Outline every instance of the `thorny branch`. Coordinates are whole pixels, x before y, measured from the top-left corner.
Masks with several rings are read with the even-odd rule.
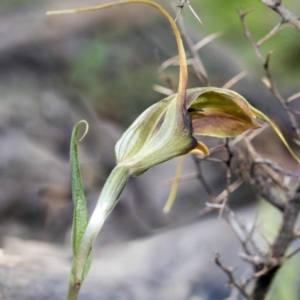
[[[269,257],[277,259],[277,264],[272,268],[270,268],[256,280],[253,291],[253,300],[263,300],[268,292],[270,285],[274,277],[281,265],[284,260],[284,255],[288,247],[294,238],[294,226],[300,210],[300,188],[298,188],[297,192],[294,198],[289,201],[286,206],[283,214],[283,218],[282,225],[280,229],[277,237],[270,250]],[[264,265],[259,264],[255,268],[255,272],[259,272],[264,269]]]
[[[298,181],[299,175],[293,172],[284,169],[277,165],[275,162],[268,159],[258,159],[254,159],[250,169],[250,173],[254,179],[255,186],[258,191],[260,196],[261,196],[268,202],[278,209],[283,212],[286,204],[283,200],[281,196],[276,188],[272,188],[272,184],[275,187],[279,187],[288,192],[287,188],[279,181],[283,178],[292,178]],[[279,180],[274,179],[275,176],[270,176],[272,170],[280,174]],[[267,170],[270,172],[263,172]],[[265,167],[263,171],[262,167]]]
[[[282,22],[291,24],[291,25],[300,30],[300,18],[287,9],[283,6],[281,4],[281,0],[261,0],[262,3],[266,5],[277,13],[282,18]]]
[[[197,177],[203,186],[211,201],[200,213],[205,213],[212,210],[218,210],[220,215],[229,225],[239,240],[245,252],[240,254],[241,258],[252,266],[253,270],[244,280],[237,280],[233,273],[234,269],[226,266],[221,262],[219,254],[215,254],[215,262],[228,277],[228,283],[246,299],[251,300],[261,300],[265,299],[275,275],[285,261],[299,252],[300,248],[295,250],[287,256],[283,256],[292,241],[300,236],[300,234],[294,232],[295,223],[300,210],[300,195],[299,174],[284,169],[271,160],[261,158],[252,145],[250,141],[268,127],[264,125],[261,129],[254,132],[244,134],[232,140],[226,140],[224,144],[218,145],[211,149],[211,156],[203,158],[194,156],[196,172],[192,177]],[[268,245],[268,251],[262,249],[254,238],[254,234],[259,234],[259,230],[255,219],[250,229],[229,206],[229,198],[232,192],[245,182],[247,177],[253,182],[262,197],[282,212],[283,216],[281,227],[274,242]],[[265,72],[265,76],[262,80],[285,110],[293,129],[300,141],[300,130],[296,118],[296,113],[289,108],[289,103],[294,100],[300,98],[300,92],[286,98],[281,95],[273,81],[269,67],[271,52],[269,52],[265,58],[260,49],[261,45],[282,29],[290,24],[300,30],[300,19],[282,6],[280,0],[260,0],[266,5],[279,14],[282,19],[270,32],[257,42],[255,42],[245,22],[245,17],[250,11],[239,13],[245,35],[251,45]],[[226,169],[226,188],[219,195],[215,195],[214,191],[206,180],[201,167],[202,161],[210,161],[222,164]],[[209,78],[197,50],[197,45],[194,45],[183,24],[179,19],[179,25],[192,56],[193,67],[200,82],[204,85],[209,84]],[[247,73],[243,71],[227,82],[224,87],[229,88],[243,78]],[[299,185],[296,195],[290,195],[290,188],[291,184],[287,185],[284,179],[292,180]],[[181,0],[179,5],[180,11],[188,1]],[[225,159],[213,156],[219,154],[225,151]],[[283,190],[283,196],[278,194],[277,189]],[[244,143],[244,148],[238,145]]]
[[[285,204],[280,204],[283,211],[283,218],[281,227],[273,244],[269,246],[269,251],[266,253],[262,252],[254,240],[253,235],[255,228],[255,222],[252,228],[249,231],[246,226],[228,206],[225,207],[223,216],[237,236],[241,243],[245,252],[239,256],[253,266],[254,273],[247,278],[244,283],[237,281],[234,277],[232,268],[228,268],[221,264],[218,255],[215,259],[216,264],[226,273],[229,279],[229,283],[239,290],[239,291],[246,299],[261,300],[265,299],[265,297],[276,274],[284,261],[299,252],[300,249],[296,249],[291,255],[284,257],[286,251],[291,242],[295,239],[294,230],[296,220],[300,210],[300,186],[299,186],[295,196]],[[251,295],[247,291],[247,285],[252,281],[253,283],[253,287]],[[219,207],[215,206],[215,208],[220,209]],[[267,160],[269,165],[271,162]]]
[[[214,258],[216,265],[220,267],[226,274],[228,278],[228,285],[231,286],[235,287],[245,298],[250,300],[251,299],[249,295],[247,294],[245,290],[245,286],[235,280],[233,273],[234,270],[223,265],[221,261],[218,253],[216,253]]]
[[[229,284],[236,288],[246,299],[256,300],[260,300],[264,299],[268,291],[276,273],[279,269],[284,261],[299,252],[300,249],[296,249],[291,255],[284,257],[286,250],[290,244],[295,238],[294,229],[295,224],[300,208],[300,188],[298,188],[296,195],[289,200],[284,201],[274,192],[274,200],[271,196],[273,187],[265,183],[266,178],[264,176],[268,175],[269,181],[273,176],[275,186],[278,186],[278,179],[275,178],[277,172],[281,176],[290,177],[298,180],[297,174],[283,169],[274,162],[268,159],[259,158],[257,153],[253,152],[251,157],[252,161],[249,165],[248,169],[250,174],[256,179],[257,177],[261,179],[261,184],[266,190],[260,190],[260,194],[268,201],[283,212],[283,219],[282,224],[274,243],[269,245],[269,251],[263,251],[254,239],[254,232],[258,230],[255,220],[250,230],[239,218],[235,212],[229,208],[227,199],[225,206],[217,203],[224,202],[230,195],[232,190],[229,186],[224,190],[225,196],[221,197],[215,197],[212,189],[206,181],[200,169],[198,169],[199,180],[205,185],[205,189],[210,196],[212,201],[208,206],[205,211],[216,209],[220,211],[223,210],[222,216],[232,229],[240,241],[245,253],[239,255],[242,259],[253,266],[253,272],[242,282],[236,279],[231,268],[226,267],[221,263],[218,254],[215,259],[216,264],[225,272],[229,280]],[[217,153],[225,150],[228,154],[227,159],[224,160],[216,158],[207,158],[195,159],[199,166],[201,161],[210,160],[221,163],[226,165],[232,158],[227,145],[226,144],[215,147],[212,152]],[[249,284],[252,283],[252,293],[249,292]],[[248,136],[246,145],[250,148]]]
[[[176,6],[180,9],[179,10],[175,19],[175,23],[176,22],[181,12],[185,5],[186,4],[192,13],[198,21],[202,24],[202,22],[200,18],[195,11],[191,5],[189,1],[190,0],[179,0],[179,4]]]
[[[205,86],[209,85],[209,81],[206,69],[205,68],[200,57],[197,52],[198,51],[195,46],[192,40],[188,34],[184,22],[183,18],[178,17],[178,24],[182,35],[192,55],[193,59],[193,67],[200,82]]]
[[[270,60],[272,53],[272,51],[268,53],[266,57],[263,56],[261,52],[260,47],[267,39],[265,36],[263,43],[261,39],[257,44],[254,40],[245,22],[245,18],[252,10],[248,11],[244,12],[238,11],[243,27],[245,36],[249,41],[255,53],[262,65],[265,72],[265,78],[263,78],[263,81],[270,91],[272,93],[282,106],[292,126],[292,130],[296,133],[298,140],[300,140],[300,129],[297,122],[295,115],[289,107],[289,101],[283,97],[277,88],[273,81],[269,67]],[[267,2],[271,5],[272,2],[275,8],[275,1],[280,7],[280,1],[276,0],[262,0],[262,2]],[[274,34],[270,34],[266,36],[270,38]],[[278,28],[275,27],[275,32],[278,32]]]

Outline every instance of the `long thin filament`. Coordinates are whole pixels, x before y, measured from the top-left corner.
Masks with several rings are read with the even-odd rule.
[[[163,209],[163,211],[165,214],[169,213],[175,201],[178,189],[179,181],[183,166],[185,158],[188,156],[186,155],[182,156],[181,156],[176,168],[175,176],[173,181],[169,196]]]
[[[179,30],[175,22],[168,12],[159,5],[151,1],[145,0],[123,0],[125,1],[114,2],[100,5],[91,7],[87,7],[78,9],[69,9],[65,10],[51,11],[47,12],[47,15],[66,14],[80,13],[87,12],[96,11],[115,6],[119,5],[137,3],[146,4],[151,6],[155,8],[161,12],[165,17],[171,25],[176,39],[178,49],[179,57],[179,63],[180,69],[178,91],[178,96],[177,98],[181,107],[186,105],[186,93],[188,77],[188,72],[185,52]]]
[[[256,116],[261,119],[268,123],[273,129],[278,136],[286,147],[289,152],[296,161],[300,164],[300,160],[299,158],[292,149],[286,140],[278,126],[268,117],[260,111],[252,107],[251,109]]]

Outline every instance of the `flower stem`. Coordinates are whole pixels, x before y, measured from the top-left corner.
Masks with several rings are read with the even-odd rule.
[[[84,270],[87,258],[91,249],[92,244],[94,240],[98,234],[105,220],[117,203],[119,197],[129,177],[129,172],[127,167],[123,165],[117,165],[112,171],[105,184],[100,195],[93,213],[88,224],[84,234],[76,256],[74,259],[74,271],[71,282],[77,283],[82,283],[85,275]]]
[[[70,281],[69,288],[67,298],[67,300],[77,300],[80,288],[80,285],[76,284],[72,284]]]

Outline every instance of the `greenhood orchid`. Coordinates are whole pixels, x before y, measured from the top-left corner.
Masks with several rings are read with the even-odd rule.
[[[136,176],[144,172],[149,168],[153,166],[178,156],[187,154],[191,151],[198,150],[199,154],[208,155],[209,151],[203,143],[197,141],[194,136],[201,135],[225,138],[226,137],[235,137],[250,129],[260,128],[260,125],[253,120],[256,116],[248,103],[243,97],[236,93],[225,89],[208,87],[190,89],[186,91],[186,101],[184,106],[174,110],[178,95],[172,95],[152,106],[139,116],[133,124],[126,131],[116,145],[115,149],[117,164],[123,164],[129,167],[131,176]],[[181,123],[176,122],[180,117],[185,121]]]
[[[195,152],[205,155],[210,155],[207,147],[196,139],[198,135],[224,138],[237,136],[250,129],[261,127],[254,119],[259,118],[269,123],[274,129],[295,159],[300,163],[300,161],[289,146],[277,126],[265,115],[251,106],[242,96],[231,90],[213,87],[206,87],[187,89],[188,73],[185,53],[179,31],[173,19],[160,5],[148,0],[125,0],[82,9],[49,12],[48,14],[61,14],[94,11],[114,6],[135,3],[140,3],[152,6],[162,13],[172,26],[178,47],[180,72],[178,89],[177,93],[166,98],[153,105],[141,114],[125,132],[115,146],[116,166],[110,175],[105,184],[91,218],[87,224],[87,213],[85,201],[83,194],[77,191],[83,190],[78,161],[76,137],[79,125],[83,122],[78,122],[74,129],[71,142],[72,190],[75,207],[74,215],[81,215],[76,212],[76,207],[84,207],[82,213],[84,222],[80,222],[80,218],[74,217],[73,230],[73,252],[74,256],[71,275],[69,295],[78,293],[81,284],[88,271],[92,243],[100,230],[105,220],[116,204],[121,193],[129,177],[140,175],[150,168],[173,158]]]

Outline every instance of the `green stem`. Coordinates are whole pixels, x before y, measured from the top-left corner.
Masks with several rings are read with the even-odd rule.
[[[69,286],[68,294],[67,296],[67,300],[77,300],[79,292],[81,285],[75,284],[70,283]]]
[[[91,217],[81,241],[75,260],[74,264],[74,270],[75,274],[73,274],[76,283],[81,283],[83,279],[83,273],[86,261],[89,253],[91,249],[92,244],[94,240],[98,234],[105,220],[117,203],[119,197],[129,177],[129,172],[127,167],[123,165],[117,165],[112,171],[105,184],[103,188],[97,203],[94,211]]]

